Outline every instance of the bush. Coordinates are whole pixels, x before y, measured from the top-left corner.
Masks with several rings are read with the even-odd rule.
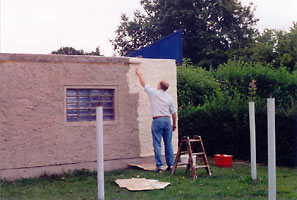
[[[199,108],[188,107],[180,112],[179,125],[180,136],[184,135],[188,136],[199,135],[203,138],[205,148],[208,155],[212,156],[217,153],[232,154],[235,159],[250,160],[250,139],[248,109],[242,110],[235,112],[227,108],[225,110],[221,109],[214,112],[210,112],[205,107]],[[280,113],[276,115],[276,145],[277,165],[290,166],[290,167],[297,166],[297,152],[296,122],[297,124],[296,116]],[[266,112],[256,112],[256,134],[257,162],[263,163],[267,163],[267,116]]]
[[[219,89],[219,84],[215,80],[213,76],[207,71],[205,69],[193,67],[189,61],[185,60],[183,66],[177,67],[177,78],[178,96],[178,100],[179,106],[193,105],[197,106],[198,105],[203,105],[207,99],[212,97],[215,92]]]
[[[227,84],[228,91],[236,90],[242,94],[247,98],[249,95],[249,84],[252,80],[256,80],[257,90],[257,96],[258,100],[262,101],[271,96],[276,99],[276,105],[278,109],[289,109],[293,107],[297,98],[297,73],[290,73],[285,67],[281,67],[277,69],[275,69],[270,66],[263,66],[259,64],[254,65],[249,63],[245,63],[240,61],[229,61],[228,63],[220,66],[216,71],[212,72],[213,76],[221,83]]]
[[[296,72],[290,73],[284,68],[278,69],[256,65],[233,61],[229,61],[226,65],[219,66],[218,70],[209,72],[188,67],[181,67],[178,71],[178,81],[184,80],[178,83],[179,99],[179,132],[180,136],[187,135],[185,136],[201,135],[208,155],[219,153],[233,154],[236,159],[250,160],[250,152],[249,114],[248,112],[249,92],[248,88],[251,81],[255,79],[257,82],[257,88],[255,100],[256,108],[256,128],[257,162],[267,162],[267,122],[266,99],[271,92],[276,99],[276,141],[277,165],[297,166],[297,118],[295,101],[297,96],[297,81]],[[209,83],[210,87],[205,87],[205,83]],[[189,77],[193,77],[191,81],[187,81]],[[191,83],[185,86],[184,84],[189,82]],[[191,95],[185,98],[185,94]],[[200,92],[192,91],[196,89]],[[186,102],[183,100],[189,98]],[[209,81],[205,80],[209,77]]]

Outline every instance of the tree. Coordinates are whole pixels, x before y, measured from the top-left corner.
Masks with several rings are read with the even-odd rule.
[[[264,64],[264,65],[269,64],[275,68],[283,67],[287,67],[291,71],[297,68],[297,23],[293,23],[293,27],[291,28],[289,32],[283,31],[284,30],[266,29],[263,33],[259,33],[255,38],[254,42],[249,43],[246,47],[236,50],[233,54],[238,58],[244,61],[257,63]]]
[[[62,47],[59,49],[55,51],[50,52],[53,54],[73,55],[89,55],[98,56],[102,56],[100,52],[100,47],[98,46],[95,51],[89,52],[85,52],[82,50],[76,50],[75,48],[71,47]]]
[[[237,49],[243,47],[252,40],[255,32],[254,26],[258,20],[254,18],[254,11],[251,4],[248,6],[244,6],[236,0],[141,0],[141,4],[144,8],[145,14],[135,10],[134,17],[131,21],[126,15],[122,15],[121,22],[116,31],[116,36],[114,40],[111,40],[115,50],[121,55],[125,55],[130,52],[138,49],[152,43],[158,39],[171,33],[179,29],[183,29],[183,51],[184,57],[189,58],[197,65],[203,66],[207,68],[211,67],[215,67],[219,64],[227,61],[229,49]]]
[[[246,62],[252,62],[262,64],[264,65],[272,63],[275,60],[276,56],[275,48],[277,43],[278,38],[277,37],[277,31],[275,30],[266,29],[263,33],[258,33],[254,41],[248,44],[242,48],[236,50],[231,53],[236,59],[239,59]]]
[[[277,55],[274,63],[273,63],[275,67],[283,66],[287,67],[292,72],[295,68],[297,71],[297,23],[293,23],[293,27],[291,28],[289,32],[279,31],[278,37],[278,41],[276,45],[276,53]]]
[[[98,47],[100,46],[96,47],[96,50],[91,52],[85,52],[85,55],[89,55],[98,56],[104,56],[102,55],[101,55],[100,51],[100,47]]]

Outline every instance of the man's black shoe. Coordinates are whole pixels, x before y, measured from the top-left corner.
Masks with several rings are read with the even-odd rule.
[[[172,170],[172,166],[168,166],[165,171],[167,171],[171,172]]]

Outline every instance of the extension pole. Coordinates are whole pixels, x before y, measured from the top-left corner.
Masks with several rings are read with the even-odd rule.
[[[251,168],[251,179],[253,180],[257,180],[256,163],[256,140],[255,119],[255,109],[254,102],[249,102],[249,113],[250,131],[250,144]]]
[[[276,162],[275,143],[275,99],[273,98],[268,98],[267,101],[268,122],[268,183],[268,199],[271,200],[275,200],[276,198]]]
[[[103,150],[103,111],[102,107],[97,107],[96,110],[96,129],[97,147],[97,176],[98,194],[98,200],[104,200],[104,160],[103,155],[104,157]]]

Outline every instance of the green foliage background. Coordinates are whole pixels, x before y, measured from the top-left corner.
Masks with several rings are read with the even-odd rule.
[[[250,100],[249,95],[249,85],[252,80],[256,80],[257,88],[255,97],[253,99],[255,103],[256,117],[257,161],[266,163],[267,159],[267,119],[266,102],[267,97],[271,96],[275,98],[276,108],[276,133],[277,165],[293,166],[297,165],[297,134],[296,129],[297,119],[297,107],[296,103],[297,95],[297,71],[290,72],[286,67],[281,67],[276,69],[269,65],[254,64],[232,60],[223,65],[220,65],[217,70],[207,71],[200,68],[196,68],[186,59],[183,66],[178,67],[178,92],[179,114],[179,134],[188,136],[201,135],[206,148],[207,154],[212,155],[216,153],[221,153],[232,154],[237,159],[249,160],[250,156],[249,121],[248,105]]]

